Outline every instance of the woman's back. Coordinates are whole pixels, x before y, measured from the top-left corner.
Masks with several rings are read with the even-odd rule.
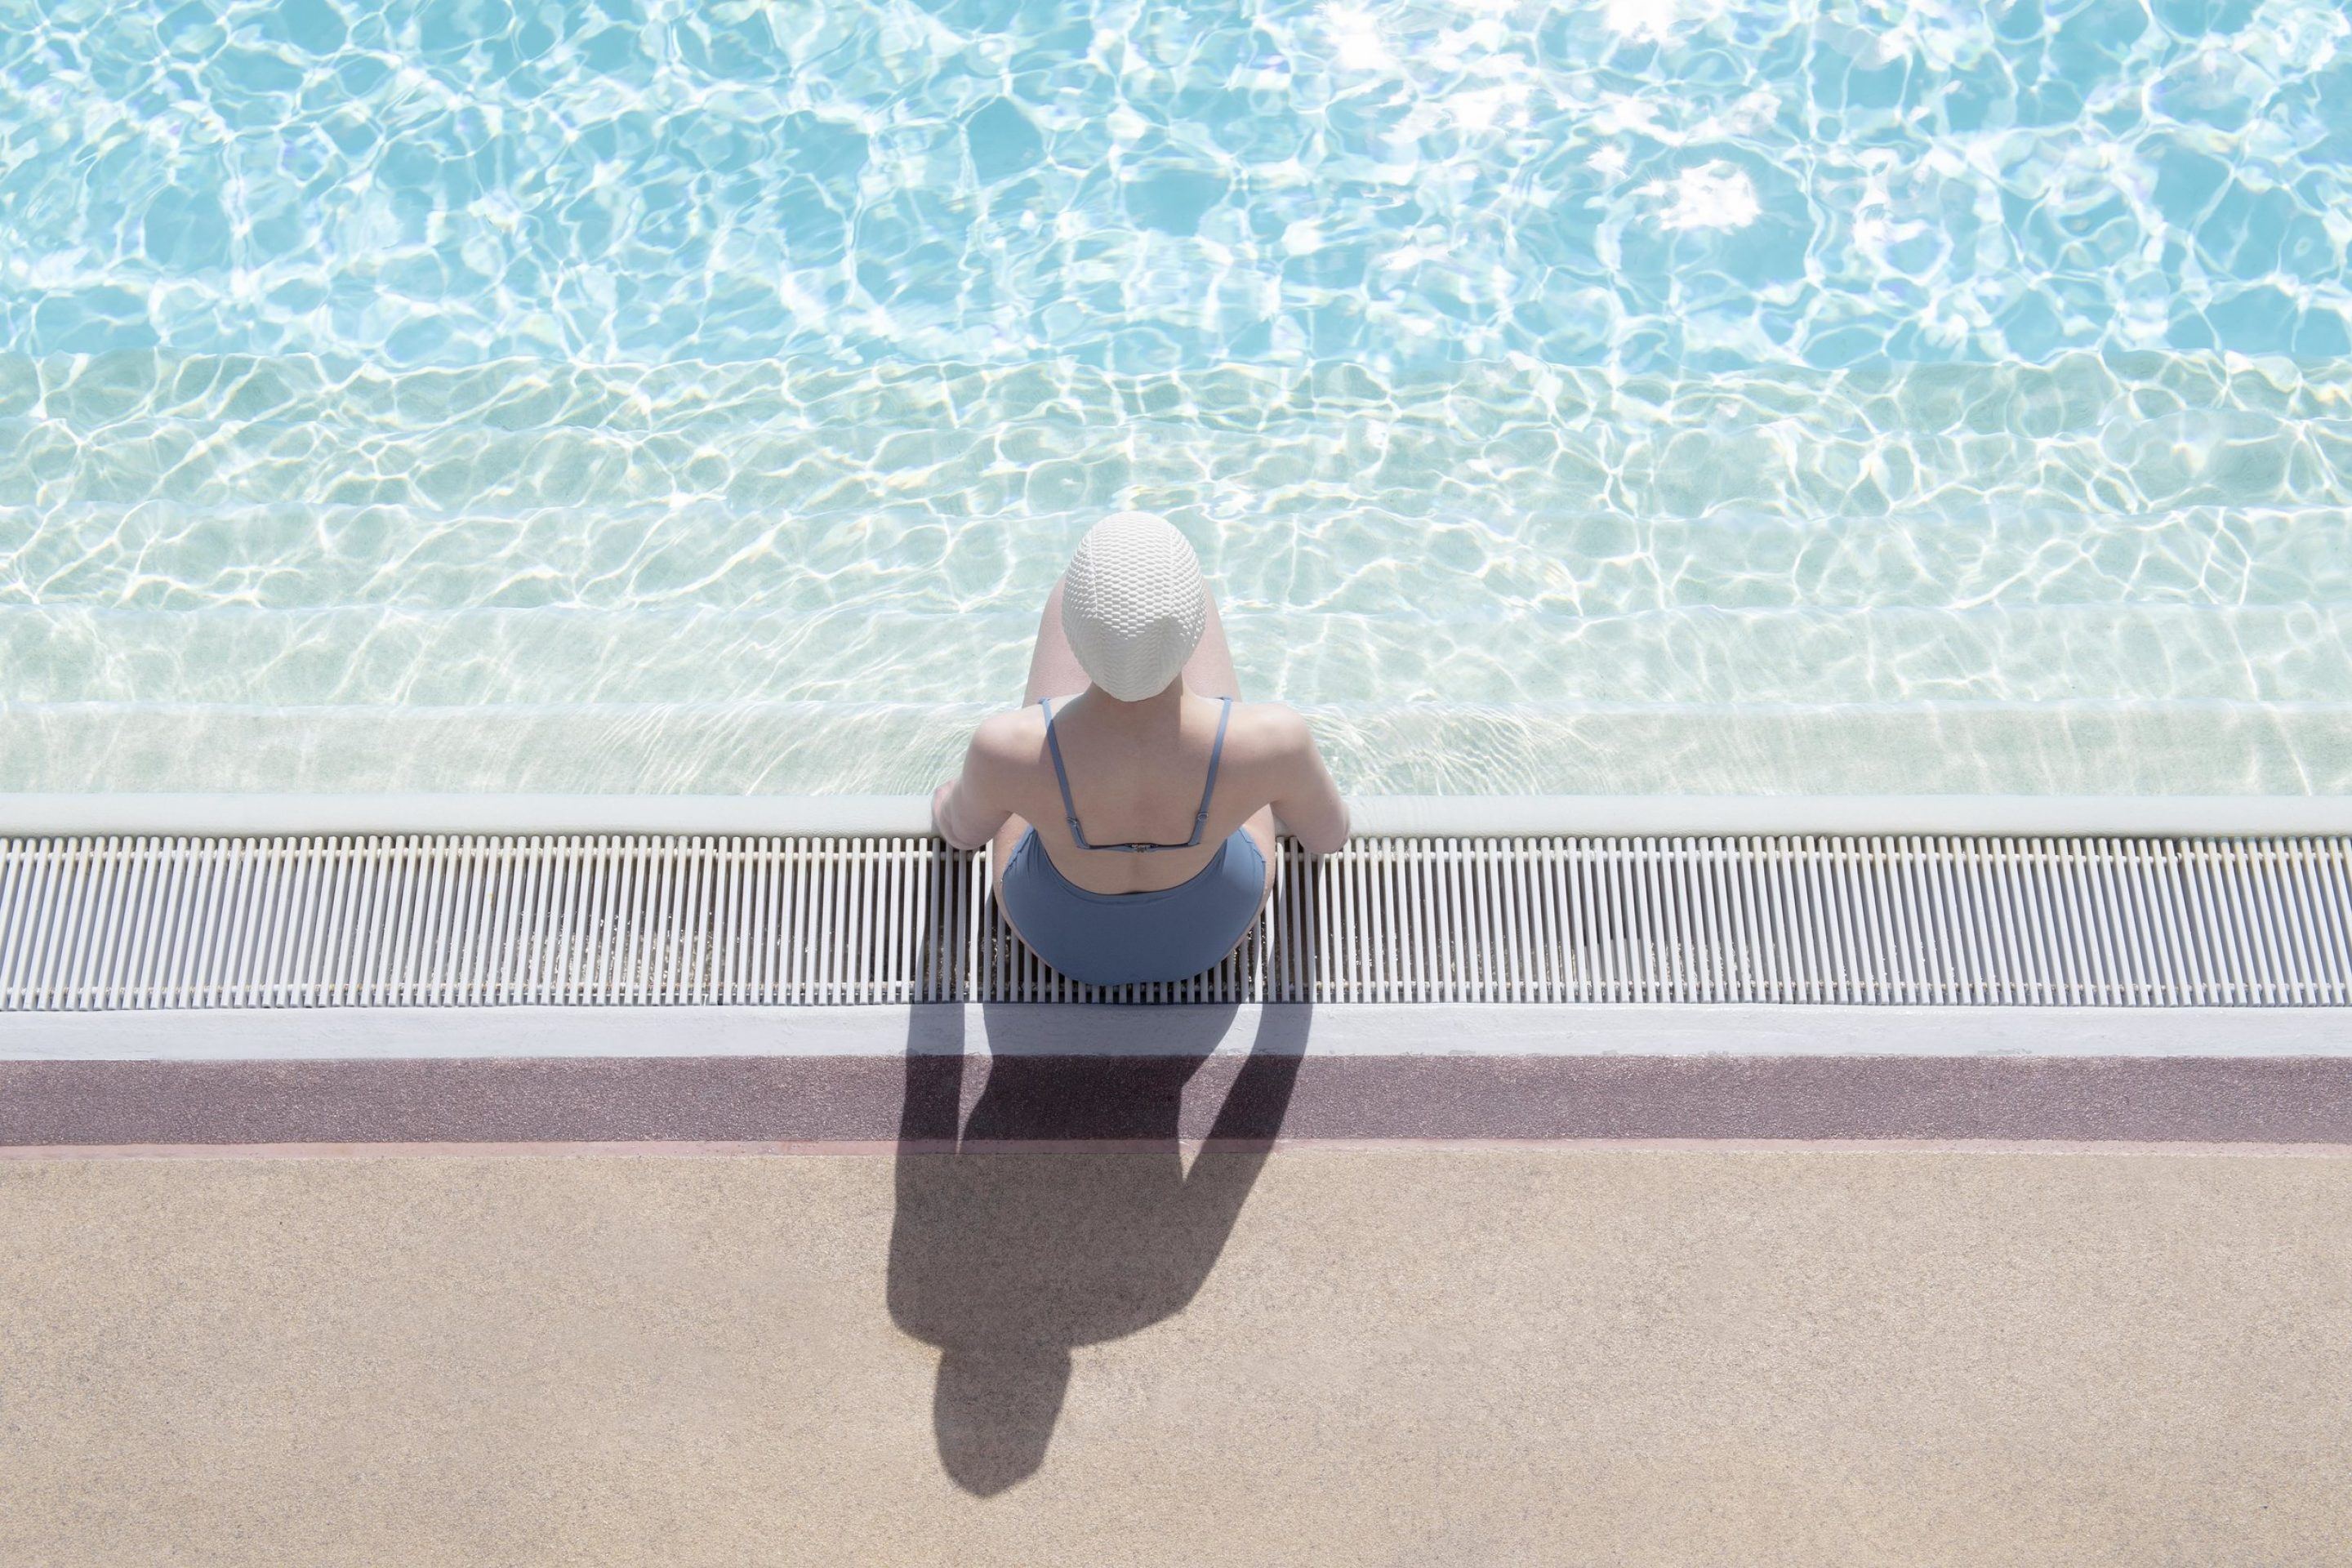
[[[1180,688],[1168,699],[1136,704],[1111,703],[1092,691],[1051,699],[1051,742],[1045,706],[1037,703],[984,721],[972,746],[995,785],[990,795],[1035,831],[1057,869],[1075,885],[1103,894],[1162,889],[1176,886],[1201,870],[1234,831],[1248,831],[1269,861],[1274,852],[1274,811],[1285,799],[1311,799],[1322,765],[1302,717],[1284,704],[1229,702]],[[1181,845],[1191,837],[1205,793],[1208,814],[1194,847],[1142,851],[1082,848],[1066,818],[1075,814],[1087,845]],[[1070,800],[1066,811],[1050,743],[1058,742]],[[1213,790],[1208,774],[1213,755],[1218,764]]]
[[[969,849],[989,842],[1001,909],[1024,940],[1056,970],[1090,984],[1174,979],[1199,973],[1230,952],[1254,921],[1272,880],[1278,818],[1311,853],[1334,849],[1347,836],[1347,810],[1301,716],[1281,703],[1243,703],[1222,628],[1188,544],[1162,521],[1130,512],[1091,530],[1045,608],[1023,708],[983,720],[969,744],[961,775],[934,795],[935,825],[950,844]]]

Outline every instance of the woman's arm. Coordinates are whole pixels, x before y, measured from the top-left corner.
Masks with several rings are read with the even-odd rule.
[[[954,849],[971,851],[987,844],[1012,814],[1001,788],[1006,776],[1006,728],[1018,726],[1016,715],[992,715],[976,728],[957,778],[936,788],[932,804],[933,828]]]
[[[1284,708],[1276,721],[1278,761],[1273,807],[1281,825],[1307,853],[1320,855],[1336,851],[1349,836],[1349,810],[1302,715]]]

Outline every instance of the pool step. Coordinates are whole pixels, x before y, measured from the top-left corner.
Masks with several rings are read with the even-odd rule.
[[[1943,701],[2281,703],[2352,701],[2352,599],[2284,605],[2181,605],[1726,609],[1708,606],[1593,616],[1570,604],[1496,605],[1476,617],[1235,609],[1224,616],[1246,690],[1375,697],[1389,702],[1684,706],[1901,704]],[[1038,623],[1034,606],[951,614],[875,604],[814,612],[736,612],[710,609],[215,609],[195,612],[0,606],[0,662],[18,703],[379,705],[711,704],[767,700],[948,701],[1021,689]]]
[[[2191,506],[2341,506],[2352,501],[2352,377],[2340,369],[2193,353],[2065,357],[2048,365],[1910,365],[1845,373],[1773,368],[1668,377],[1500,363],[1383,380],[1352,365],[1234,366],[1126,376],[1065,363],[998,368],[779,363],[582,366],[515,359],[457,368],[389,371],[295,356],[0,356],[0,506],[190,504],[529,508],[711,501],[797,517],[854,519],[929,499],[963,516],[1148,506],[1281,517],[1334,498],[1370,498],[1414,517],[1610,511],[1644,519],[1703,519],[1726,510],[1865,516],[1964,498],[2002,510],[2140,511]]]
[[[2352,517],[2344,507],[2199,506],[2133,511],[1998,505],[1958,496],[1876,514],[1722,510],[1696,519],[1636,515],[1614,499],[1589,508],[1519,510],[1500,494],[1425,518],[1335,499],[1211,511],[1197,504],[1167,505],[1167,515],[1193,540],[1226,607],[1475,618],[1530,606],[1597,616],[1706,606],[1731,609],[2158,604],[2275,605],[2352,598]],[[960,615],[984,604],[1040,604],[1098,508],[967,514],[939,497],[817,516],[709,500],[515,507],[143,501],[0,508],[0,604],[123,609],[487,608],[814,610],[875,605]],[[1398,538],[1417,541],[1410,555],[1377,546]]]
[[[0,839],[0,1011],[523,1005],[841,1005],[948,1002],[1749,1003],[1987,1006],[2334,1006],[2352,1005],[2352,838],[1711,837],[1360,838],[1321,858],[1286,844],[1269,907],[1237,951],[1202,976],[1174,984],[1099,990],[1055,974],[1010,931],[991,893],[988,861],[924,838],[384,835],[223,838],[77,837]]]
[[[1921,702],[1889,705],[1517,704],[1389,700],[1300,703],[1348,789],[1367,794],[2352,795],[2352,700],[2267,704],[2197,702]],[[0,703],[0,792],[496,792],[810,795],[923,791],[953,773],[973,724],[999,703],[762,700],[711,704],[576,704],[459,706]]]
[[[2126,510],[2199,505],[2315,506],[2352,504],[2352,417],[2228,408],[2113,418],[2056,436],[2025,438],[2006,429],[1925,431],[1847,412],[1835,420],[1759,409],[1699,411],[1696,424],[1675,425],[1672,405],[1629,424],[1549,422],[1538,408],[1507,435],[1450,426],[1444,405],[1421,411],[1381,407],[1277,430],[1075,423],[944,429],[921,420],[878,440],[844,409],[780,428],[753,426],[688,433],[555,426],[516,430],[458,422],[436,425],[249,422],[137,416],[81,429],[54,419],[0,416],[0,506],[137,502],[529,507],[703,499],[805,516],[856,516],[923,496],[950,497],[962,513],[1108,508],[1139,500],[1152,507],[1293,505],[1337,497],[1383,498],[1419,516],[1496,504],[1506,513],[1616,507],[1643,517],[1700,518],[1726,509],[1809,514],[1883,512],[1957,494],[2006,507]]]
[[[2102,427],[2118,417],[2148,418],[2203,411],[2344,418],[2352,392],[2352,368],[2339,359],[2264,359],[2200,351],[2069,352],[2043,362],[1879,363],[1840,370],[1767,363],[1674,374],[1536,362],[1520,356],[1379,372],[1353,357],[1292,363],[1228,363],[1176,371],[1118,372],[1068,359],[985,364],[889,360],[848,366],[834,356],[592,363],[563,357],[512,357],[402,368],[341,356],[142,351],[70,353],[0,353],[0,417],[47,420],[83,431],[140,417],[289,425],[336,422],[410,430],[459,423],[510,431],[574,428],[644,433],[810,425],[836,413],[873,442],[893,428],[998,428],[1026,420],[1076,425],[1166,424],[1264,435],[1304,422],[1416,409],[1475,436],[1504,435],[1529,422],[1678,427],[1720,421],[1727,414],[1936,432],[2004,434],[2033,439]]]

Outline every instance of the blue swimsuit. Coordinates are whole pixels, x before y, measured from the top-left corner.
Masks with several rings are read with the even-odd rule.
[[[1235,948],[1256,918],[1264,889],[1265,860],[1257,846],[1242,827],[1230,834],[1200,873],[1170,889],[1111,894],[1095,892],[1075,886],[1055,868],[1033,826],[1022,837],[1003,871],[1001,900],[1022,937],[1051,967],[1081,983],[1105,985],[1188,978],[1214,965]],[[1072,837],[1080,849],[1142,853],[1197,847],[1205,827],[1233,699],[1225,697],[1192,838],[1182,844],[1091,845],[1080,829],[1055,729],[1050,699],[1039,700],[1045,715],[1048,747]]]

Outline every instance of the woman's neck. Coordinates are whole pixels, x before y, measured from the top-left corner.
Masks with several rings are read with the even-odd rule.
[[[1085,702],[1090,721],[1109,731],[1127,735],[1141,735],[1166,731],[1178,727],[1186,693],[1181,676],[1160,692],[1130,703],[1111,697],[1097,685],[1090,685],[1079,700]]]

